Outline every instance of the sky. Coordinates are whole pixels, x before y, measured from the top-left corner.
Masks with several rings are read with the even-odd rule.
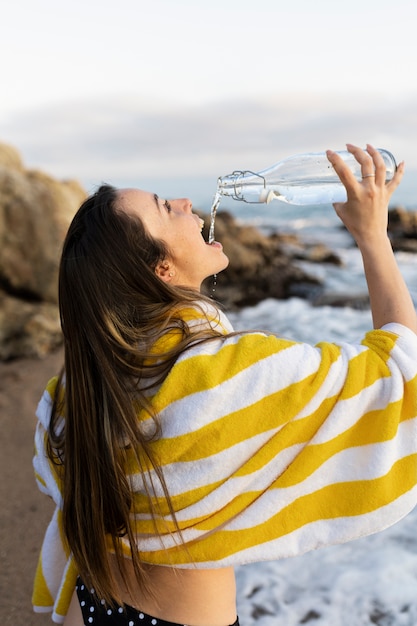
[[[346,142],[374,144],[391,150],[398,160],[405,159],[409,172],[417,168],[417,83],[415,79],[417,56],[417,3],[413,0],[353,0],[343,3],[332,0],[212,0],[204,3],[198,0],[70,0],[15,0],[2,11],[0,46],[0,140],[19,149],[25,164],[60,178],[78,178],[88,189],[104,180],[118,185],[160,182],[176,188],[218,177],[236,169],[262,169],[295,152],[343,149]]]

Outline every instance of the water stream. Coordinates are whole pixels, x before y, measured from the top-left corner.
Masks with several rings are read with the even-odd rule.
[[[218,207],[220,203],[221,194],[218,188],[214,197],[211,209],[210,216],[211,217],[210,224],[209,234],[208,239],[208,243],[211,244],[215,239],[214,233],[215,225],[215,220],[217,212]]]

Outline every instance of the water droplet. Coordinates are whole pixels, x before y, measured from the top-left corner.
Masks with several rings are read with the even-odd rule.
[[[214,296],[216,290],[217,282],[217,274],[214,274],[213,277],[213,283],[211,293],[211,297],[215,297]]]

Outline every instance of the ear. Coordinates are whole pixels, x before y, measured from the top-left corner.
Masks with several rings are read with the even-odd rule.
[[[170,262],[165,260],[157,264],[155,269],[155,273],[159,278],[165,282],[171,282],[175,274],[174,268]]]

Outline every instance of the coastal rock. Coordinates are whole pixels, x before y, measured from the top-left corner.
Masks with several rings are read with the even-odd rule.
[[[338,308],[348,307],[357,310],[368,310],[370,306],[369,294],[365,293],[359,293],[355,294],[347,293],[338,293],[329,292],[320,294],[312,300],[312,305],[316,307],[323,306],[330,306]]]
[[[279,243],[284,253],[291,259],[298,260],[307,261],[311,263],[328,263],[341,267],[342,261],[339,255],[322,243],[317,243],[305,242],[295,235],[291,234],[274,233],[271,238]]]
[[[388,234],[394,251],[401,251],[413,253],[417,253],[417,211],[407,209],[401,206],[397,206],[389,209],[388,214]],[[352,237],[353,246],[355,245]]]
[[[413,211],[407,210],[403,207],[399,206],[389,210],[388,219],[388,231],[393,249],[396,251],[401,251],[417,253],[417,211]]]
[[[44,357],[62,344],[62,337],[59,316],[58,307],[51,303],[27,302],[0,292],[0,360],[5,361],[15,358],[31,356]]]
[[[0,143],[0,359],[4,360],[18,356],[41,356],[57,345],[59,324],[57,307],[58,295],[57,291],[60,250],[72,216],[87,194],[75,180],[60,182],[41,172],[25,169],[17,151],[6,145]]]
[[[264,235],[254,227],[246,225],[240,225],[229,212],[218,212],[216,219],[216,236],[222,243],[226,254],[230,260],[228,268],[219,275],[216,281],[208,279],[204,286],[204,292],[221,302],[230,310],[256,304],[266,298],[284,299],[293,296],[312,298],[323,288],[320,280],[304,271],[297,263],[298,259],[311,260],[315,257],[322,262],[330,262],[340,264],[340,259],[324,246],[317,247],[316,252],[306,247],[295,237],[282,236],[278,234]],[[201,214],[207,226],[210,222],[209,216]]]
[[[59,252],[72,215],[85,196],[85,192],[74,182],[59,182],[40,172],[32,171],[21,171],[0,165],[0,281],[13,293],[20,293],[29,295],[33,298],[57,303],[57,280]]]
[[[6,144],[0,143],[0,167],[4,167],[8,169],[12,169],[20,171],[23,171],[24,168],[22,159],[18,150],[11,146]]]

